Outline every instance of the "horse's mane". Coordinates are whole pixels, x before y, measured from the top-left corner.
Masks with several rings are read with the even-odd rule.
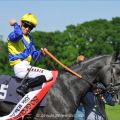
[[[112,56],[110,55],[101,55],[97,56],[85,59],[86,60],[81,63],[80,64],[76,63],[69,68],[76,72],[82,71],[88,68],[89,67],[94,65],[95,66],[96,65],[97,67],[100,63],[107,64],[111,62]],[[66,75],[67,74],[68,76],[68,72],[66,71],[62,71],[61,73],[62,75]]]

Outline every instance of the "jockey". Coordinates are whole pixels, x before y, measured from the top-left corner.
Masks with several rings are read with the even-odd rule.
[[[14,19],[10,19],[10,25],[14,27],[14,31],[9,34],[8,39],[8,43],[9,59],[10,65],[13,66],[14,72],[16,77],[23,79],[26,75],[27,75],[28,81],[23,83],[22,85],[18,87],[16,91],[20,94],[23,95],[25,95],[27,92],[28,88],[30,88],[34,86],[36,86],[46,81],[48,81],[52,79],[53,78],[52,73],[51,71],[36,67],[30,65],[30,63],[31,59],[36,60],[34,61],[39,60],[45,56],[45,54],[44,49],[47,49],[45,48],[41,48],[41,50],[37,50],[35,49],[33,41],[30,35],[31,30],[37,26],[37,19],[33,14],[29,13],[23,15],[20,22],[20,25],[18,25],[17,21],[13,18]],[[30,74],[27,74],[28,72]]]

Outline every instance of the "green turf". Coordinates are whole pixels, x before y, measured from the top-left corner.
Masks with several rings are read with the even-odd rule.
[[[106,110],[108,118],[108,120],[120,120],[120,105],[116,104],[115,106],[110,106],[106,105]]]

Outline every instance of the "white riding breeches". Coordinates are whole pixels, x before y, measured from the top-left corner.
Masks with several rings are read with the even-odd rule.
[[[32,69],[30,63],[27,61],[24,60],[14,66],[14,70],[15,76],[17,76],[19,78],[24,78],[30,69],[29,75],[28,73],[27,78],[33,78],[43,75],[45,76],[47,81],[51,80],[53,78],[52,71],[51,71],[44,69],[43,69],[36,67],[33,66]]]

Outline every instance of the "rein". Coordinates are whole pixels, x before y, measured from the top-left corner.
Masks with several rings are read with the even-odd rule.
[[[100,106],[99,102],[102,100],[103,102],[106,103],[105,99],[104,98],[102,94],[99,95],[102,95],[102,96],[98,96],[96,95],[94,96],[95,108],[96,111],[94,112],[98,112],[105,120],[107,120],[107,116],[103,105],[102,107],[101,105],[103,113],[99,110],[99,104]],[[98,114],[96,114],[96,117],[98,117]],[[101,99],[100,101],[99,99],[100,99]]]
[[[27,79],[30,72],[33,67],[32,65],[29,70],[28,68],[28,71],[22,80],[21,83],[22,84],[28,81],[28,79]],[[33,64],[34,66],[36,64],[38,57],[39,59],[40,54],[39,53],[35,60]]]

